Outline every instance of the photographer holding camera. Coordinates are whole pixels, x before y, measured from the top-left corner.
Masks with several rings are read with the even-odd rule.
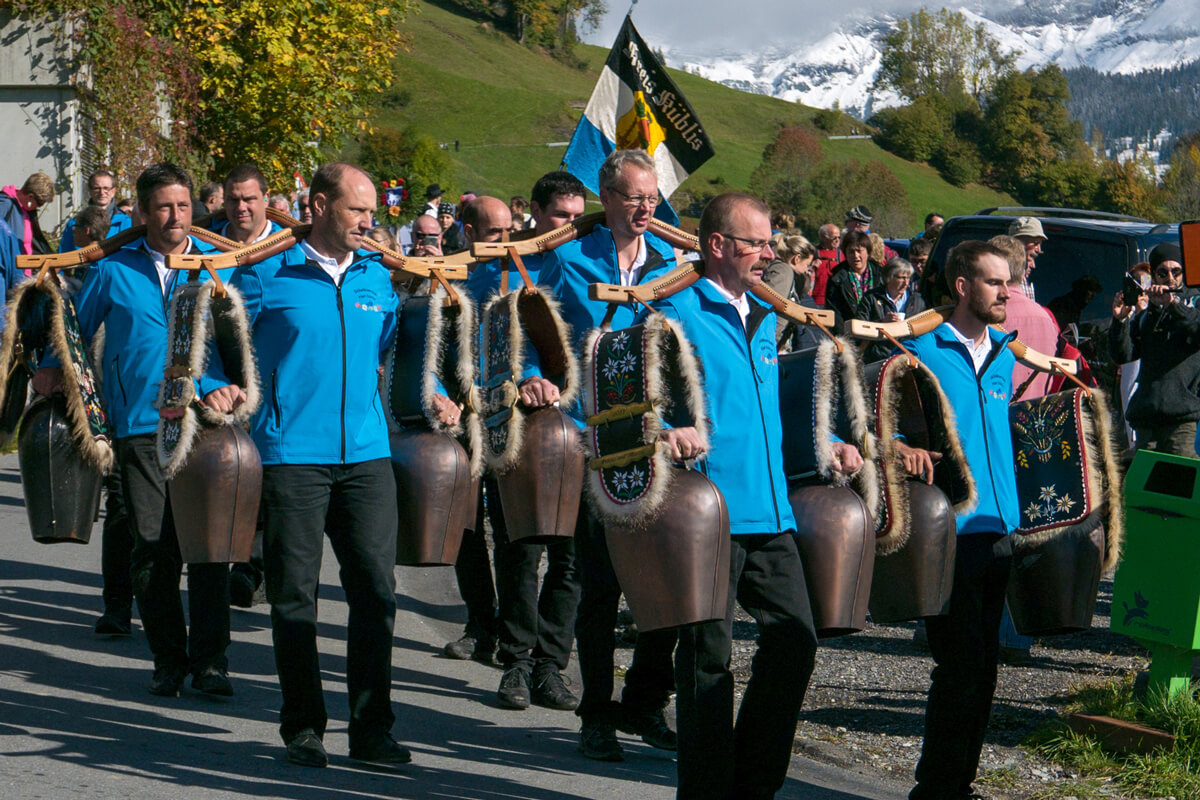
[[[439,257],[443,255],[442,248],[442,229],[436,217],[424,215],[417,216],[412,225],[412,249],[409,255],[416,257]]]
[[[1126,291],[1118,292],[1113,301],[1113,323],[1109,330],[1109,345],[1114,361],[1121,363],[1141,359],[1138,387],[1128,403],[1126,418],[1135,431],[1138,447],[1196,458],[1195,439],[1197,421],[1200,417],[1200,311],[1195,307],[1200,295],[1197,291],[1183,286],[1182,254],[1178,243],[1163,242],[1153,248],[1149,256],[1153,283],[1142,293],[1148,302],[1144,310],[1137,310],[1141,297],[1126,296]]]

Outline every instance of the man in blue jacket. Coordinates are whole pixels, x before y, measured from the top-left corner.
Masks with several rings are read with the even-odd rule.
[[[91,231],[92,238],[98,241],[115,235],[133,226],[131,218],[118,209],[115,202],[115,179],[113,173],[106,169],[101,169],[90,175],[87,182],[89,197],[88,205],[104,209],[108,216],[109,224],[105,231]],[[68,252],[81,248],[75,243],[74,230],[78,220],[73,216],[62,231],[58,252]]]
[[[971,784],[976,775],[997,678],[998,634],[1012,557],[1009,535],[1020,522],[1008,414],[1015,358],[1006,345],[1014,337],[990,326],[1005,322],[1010,272],[1004,253],[989,243],[967,240],[950,251],[945,272],[948,285],[958,298],[952,317],[933,331],[905,344],[937,376],[955,411],[955,422],[980,496],[974,508],[958,515],[955,571],[948,614],[926,619],[929,646],[935,662],[926,710],[924,746],[910,800],[965,800],[973,796]],[[940,455],[899,444],[904,466],[912,474],[932,482],[934,462]]]
[[[102,372],[104,398],[115,433],[115,451],[126,511],[134,536],[130,570],[134,594],[156,667],[148,691],[159,696],[175,697],[189,671],[194,690],[223,697],[234,693],[227,676],[226,650],[229,641],[228,570],[224,564],[191,564],[188,569],[189,635],[178,588],[182,565],[167,488],[157,457],[155,437],[158,421],[155,401],[167,356],[169,299],[175,287],[186,282],[186,276],[165,267],[166,254],[213,253],[212,247],[190,237],[192,179],[174,164],[160,163],[147,168],[137,179],[137,199],[146,221],[146,235],[90,267],[74,300],[83,337],[89,344],[102,323],[106,331]],[[33,389],[46,396],[61,389],[61,367],[50,357],[34,376]],[[238,386],[226,386],[204,399],[220,411],[244,395]]]
[[[252,419],[251,432],[264,464],[262,506],[267,595],[271,608],[274,648],[282,698],[280,729],[289,762],[323,768],[329,761],[322,741],[327,723],[317,648],[317,594],[324,536],[330,537],[349,607],[347,674],[350,758],[362,761],[397,765],[411,760],[410,752],[392,739],[391,658],[395,604],[396,495],[387,430],[377,383],[382,356],[394,335],[397,300],[378,252],[361,249],[362,239],[370,229],[377,196],[370,175],[347,163],[330,163],[317,170],[310,185],[314,227],[306,240],[272,259],[237,271],[232,281],[245,300],[264,389],[264,408]],[[459,410],[443,398],[448,422],[455,421]]]
[[[675,658],[676,700],[679,737],[678,798],[723,800],[771,798],[782,787],[790,760],[797,718],[813,667],[817,641],[801,559],[794,538],[796,524],[788,499],[783,463],[774,313],[747,292],[759,283],[772,258],[769,211],[759,198],[733,192],[715,197],[704,210],[699,227],[704,277],[688,288],[654,304],[663,314],[678,321],[700,362],[711,429],[708,453],[693,427],[666,430],[661,437],[677,461],[706,456],[699,466],[723,493],[729,509],[731,540],[729,608],[724,619],[681,629]],[[734,598],[758,622],[758,648],[735,726],[733,677],[730,671]],[[854,445],[834,442],[835,465],[840,472],[854,473],[863,463]]]
[[[214,232],[243,246],[262,240],[279,231],[280,226],[266,218],[268,188],[266,178],[255,164],[245,163],[235,167],[227,173],[223,186],[224,219],[211,226]],[[256,592],[263,583],[262,550],[262,529],[256,532],[250,563],[233,564],[230,570],[230,598],[233,605],[243,608],[254,606]]]
[[[576,624],[576,636],[582,683],[582,696],[576,712],[582,719],[580,753],[595,760],[620,761],[623,757],[616,729],[640,736],[651,745],[674,751],[677,739],[666,723],[663,711],[673,689],[672,654],[677,638],[673,630],[639,633],[620,704],[613,702],[615,627],[621,588],[613,572],[602,526],[588,514],[584,501],[575,538],[581,593]],[[561,304],[562,314],[572,330],[580,356],[588,332],[603,321],[608,305],[588,299],[588,286],[595,282],[630,285],[652,280],[675,266],[673,247],[647,231],[660,199],[654,163],[643,150],[618,150],[610,154],[599,171],[600,199],[605,211],[605,225],[597,225],[592,233],[554,249],[543,257],[539,282],[550,289]],[[614,330],[633,324],[635,313],[630,307],[618,307],[610,323]],[[583,418],[578,405],[570,413]]]
[[[498,703],[504,708],[523,709],[532,704],[562,710],[574,710],[579,700],[566,685],[561,674],[568,664],[580,591],[575,562],[575,539],[568,537],[550,544],[532,543],[527,539],[510,540],[494,479],[487,479],[487,509],[492,523],[497,594],[496,631],[498,660],[505,669],[497,693]],[[533,186],[534,235],[543,235],[577,218],[584,210],[586,189],[578,179],[566,172],[551,172],[541,177]],[[521,404],[531,409],[559,401],[558,387],[538,374],[536,368],[529,366],[520,388]],[[480,307],[499,287],[503,261],[498,259],[477,265],[466,285]],[[464,209],[464,228],[473,242],[478,224],[477,204],[487,200],[494,209],[499,199],[479,197]],[[537,281],[541,263],[540,255],[524,256],[523,262],[532,280]],[[520,291],[523,279],[510,264],[509,290]],[[539,591],[539,569],[543,551],[548,564]],[[460,588],[466,597],[467,590],[460,578]]]
[[[268,220],[266,215],[268,190],[266,178],[255,164],[245,163],[235,167],[226,175],[223,186],[223,196],[224,220],[213,226],[213,231],[242,245],[252,244],[280,231],[280,226]]]

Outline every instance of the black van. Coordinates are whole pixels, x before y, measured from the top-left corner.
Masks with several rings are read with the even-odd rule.
[[[1038,216],[1047,238],[1031,275],[1037,303],[1047,307],[1055,298],[1068,294],[1077,279],[1091,274],[1098,279],[1102,288],[1081,315],[1081,323],[1107,329],[1111,317],[1113,296],[1122,289],[1124,275],[1131,266],[1148,258],[1149,250],[1162,241],[1179,241],[1179,224],[1158,224],[1137,217],[1073,209],[1049,208],[999,207],[984,209],[972,215],[952,217],[945,222],[927,267],[940,272],[950,248],[966,239],[986,240],[1007,232],[1010,222],[1018,216]]]

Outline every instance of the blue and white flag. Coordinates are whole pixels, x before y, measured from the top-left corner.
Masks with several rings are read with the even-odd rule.
[[[569,145],[563,161],[564,168],[576,176],[592,191],[598,194],[598,170],[609,153],[617,149],[644,149],[655,162],[659,188],[664,198],[668,197],[688,176],[713,155],[713,148],[693,109],[670,78],[666,70],[640,36],[628,15],[607,58],[598,82]]]

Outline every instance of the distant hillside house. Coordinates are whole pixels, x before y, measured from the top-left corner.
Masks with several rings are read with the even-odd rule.
[[[70,32],[64,22],[13,16],[11,10],[3,9],[0,13],[0,124],[0,142],[4,142],[4,159],[0,167],[0,185],[20,184],[32,173],[42,171],[51,176],[57,185],[55,201],[40,211],[39,220],[47,236],[56,236],[73,210],[82,206],[86,199],[84,151],[84,122],[80,116],[76,91],[71,82]]]

